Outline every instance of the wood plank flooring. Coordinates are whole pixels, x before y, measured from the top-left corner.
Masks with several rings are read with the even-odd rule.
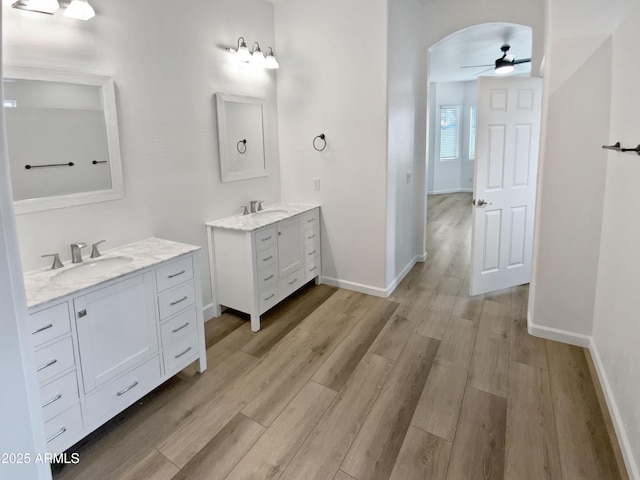
[[[528,336],[526,327],[527,285],[475,297],[467,296],[470,255],[470,193],[430,196],[428,212],[428,261],[415,266],[389,298],[383,299],[323,285],[310,284],[262,317],[263,331],[252,334],[246,317],[231,310],[206,324],[209,370],[200,376],[192,365],[70,449],[81,454],[78,465],[54,465],[54,479],[156,480],[203,479],[252,480],[421,480],[529,479],[600,480],[628,478],[619,469],[583,349]]]

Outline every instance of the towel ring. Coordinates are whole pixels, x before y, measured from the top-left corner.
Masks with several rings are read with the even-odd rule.
[[[326,147],[326,138],[324,133],[322,133],[314,138],[313,142],[313,146],[316,151],[323,151]],[[316,145],[316,140],[318,140],[319,138],[322,142],[322,145],[319,149]]]
[[[239,153],[241,154],[245,154],[247,150],[247,145],[246,147],[247,141],[248,140],[244,139],[238,142],[236,147]],[[242,149],[241,145],[242,143],[243,147]]]

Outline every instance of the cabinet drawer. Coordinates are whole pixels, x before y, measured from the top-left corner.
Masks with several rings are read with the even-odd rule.
[[[257,267],[258,269],[262,269],[277,263],[278,258],[277,251],[277,246],[274,244],[262,251],[256,253]]]
[[[161,292],[170,288],[193,278],[193,268],[192,257],[188,256],[159,267],[156,270],[156,279],[158,292]]]
[[[41,383],[70,368],[75,365],[73,346],[71,337],[68,337],[53,344],[34,352],[34,360],[38,381]]]
[[[80,404],[76,403],[75,405],[53,418],[46,422],[44,427],[47,444],[47,451],[51,453],[60,453],[70,446],[77,438],[77,435],[81,433],[83,429],[82,417]]]
[[[280,299],[284,299],[292,293],[299,288],[304,285],[305,273],[305,268],[300,268],[295,272],[291,274],[279,281],[278,292]]]
[[[256,245],[256,251],[260,252],[261,251],[273,245],[275,245],[277,237],[276,229],[275,225],[258,231],[255,233]]]
[[[197,318],[195,306],[183,312],[178,314],[165,322],[161,326],[162,344],[164,349],[179,342],[190,335],[196,330]]]
[[[74,404],[78,402],[79,398],[79,393],[76,372],[73,371],[60,378],[40,388],[40,401],[44,420],[47,421],[66,410]]]
[[[163,294],[158,297],[160,317],[161,320],[166,319],[178,312],[194,304],[195,302],[195,289],[193,281],[189,283],[179,286]]]
[[[70,332],[70,321],[68,305],[66,302],[29,315],[29,323],[31,335],[31,345],[35,347],[64,334]]]
[[[146,394],[160,383],[160,367],[159,358],[157,355],[135,369],[122,375],[113,381],[86,396],[87,423],[90,425],[101,419],[110,413],[122,410]]]
[[[320,238],[320,233],[319,226],[320,225],[316,224],[312,226],[305,228],[304,239],[305,245],[316,242],[319,242]]]
[[[259,313],[261,314],[268,310],[278,303],[279,299],[278,294],[278,285],[273,286],[259,293]]]
[[[314,225],[319,225],[319,211],[316,207],[314,210],[307,212],[302,215],[302,224],[305,228],[305,229],[310,227]]]
[[[171,375],[194,361],[198,354],[198,340],[197,331],[194,330],[185,338],[176,344],[170,347],[163,352],[163,356],[165,369],[165,374]]]
[[[305,243],[305,262],[320,254],[320,245],[319,241],[315,241],[317,242],[313,242]]]
[[[311,260],[307,260],[305,267],[305,283],[309,281],[314,278],[320,274],[320,260],[319,256],[314,256]]]
[[[278,278],[278,267],[275,263],[270,266],[259,270],[257,276],[258,274],[258,291],[262,291],[272,286],[277,284]]]

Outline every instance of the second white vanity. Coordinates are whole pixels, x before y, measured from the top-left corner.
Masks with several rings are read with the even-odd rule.
[[[281,203],[251,214],[233,216],[207,223],[210,264],[215,315],[220,316],[220,304],[250,314],[252,332],[260,331],[260,315],[280,302],[311,280],[319,281],[321,273],[320,227],[320,207],[316,205]]]
[[[100,257],[54,270],[44,269],[24,274],[29,312],[29,325],[40,394],[48,451],[52,453],[62,452],[191,363],[198,359],[200,373],[207,369],[198,256],[199,247],[155,238],[151,238],[112,250]]]

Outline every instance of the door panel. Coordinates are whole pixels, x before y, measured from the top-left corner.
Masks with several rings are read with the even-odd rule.
[[[481,77],[478,81],[475,180],[471,271],[470,294],[474,295],[527,283],[530,277],[533,235],[533,227],[540,127],[542,79],[518,78]]]

